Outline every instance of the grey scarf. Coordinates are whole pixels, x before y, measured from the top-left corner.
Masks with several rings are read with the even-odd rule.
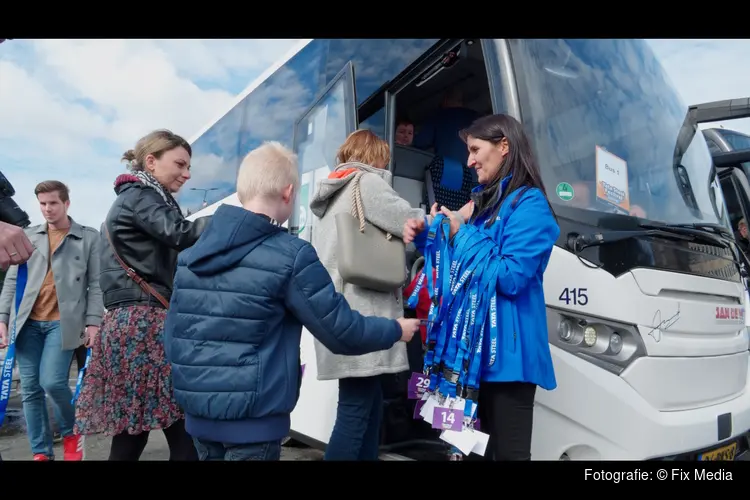
[[[133,173],[134,176],[138,178],[141,183],[152,188],[158,192],[169,206],[178,210],[179,211],[179,206],[167,189],[160,183],[148,172],[144,170],[140,170]]]

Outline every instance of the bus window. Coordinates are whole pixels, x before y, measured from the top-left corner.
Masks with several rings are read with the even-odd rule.
[[[706,137],[706,141],[708,145],[711,154],[718,153],[722,151],[719,145],[712,139],[708,137]]]
[[[724,139],[729,143],[733,150],[739,150],[750,149],[750,137],[743,134],[736,133],[732,131],[726,130],[721,130],[721,134]]]
[[[336,151],[346,138],[356,127],[356,113],[353,68],[352,63],[347,63],[324,91],[320,97],[298,120],[294,128],[294,141],[293,148],[298,157],[301,176],[300,191],[296,201],[297,208],[289,225],[291,232],[297,232],[299,236],[307,241],[311,240],[313,218],[309,206],[309,200],[314,193],[320,180],[325,179],[336,164]]]
[[[511,42],[525,127],[535,147],[550,201],[557,208],[585,208],[596,213],[584,216],[611,221],[610,213],[628,214],[667,223],[718,222],[707,189],[702,189],[711,166],[711,155],[701,137],[685,145],[679,157],[675,158],[675,145],[686,110],[669,86],[657,59],[650,55],[647,43],[641,40],[559,39],[524,39]],[[612,194],[607,196],[603,187],[606,178]],[[607,178],[609,165],[614,165],[617,171]],[[616,79],[603,76],[613,73],[623,76]]]
[[[360,123],[359,128],[370,130],[381,138],[385,140],[386,136],[385,109],[382,108]]]

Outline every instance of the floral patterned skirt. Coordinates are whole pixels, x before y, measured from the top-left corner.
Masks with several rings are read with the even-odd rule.
[[[79,434],[97,434],[114,435],[124,432],[131,434],[166,428],[184,417],[173,396],[171,367],[165,356],[163,341],[163,327],[167,311],[161,308],[146,306],[131,306],[107,311],[103,317],[101,329],[92,347],[92,354],[76,406],[76,419],[75,432]]]

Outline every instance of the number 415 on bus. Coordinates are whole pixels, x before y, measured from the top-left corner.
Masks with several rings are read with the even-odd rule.
[[[570,305],[571,301],[575,305],[586,306],[588,302],[587,288],[565,288],[562,292],[559,297],[559,301],[563,302],[567,305]]]

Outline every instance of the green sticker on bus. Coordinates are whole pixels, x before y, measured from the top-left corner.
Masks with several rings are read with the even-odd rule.
[[[562,182],[557,185],[556,192],[559,198],[564,201],[571,201],[574,197],[574,190],[571,184],[566,182]]]

